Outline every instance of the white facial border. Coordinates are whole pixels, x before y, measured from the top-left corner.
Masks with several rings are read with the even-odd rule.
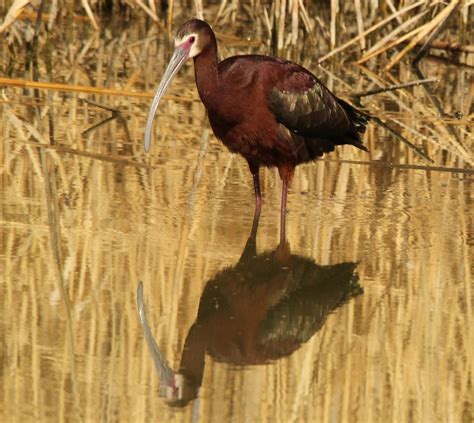
[[[198,55],[201,51],[198,47],[198,43],[199,37],[197,33],[190,33],[179,39],[175,39],[175,47],[182,46],[183,44],[187,47],[189,48],[189,53],[188,58],[192,58]],[[194,37],[195,39],[194,43],[190,44],[189,39],[190,37]]]

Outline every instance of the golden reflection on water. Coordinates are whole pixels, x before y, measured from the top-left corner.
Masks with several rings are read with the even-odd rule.
[[[159,149],[162,162],[150,170],[49,150],[44,153],[48,174],[36,149],[11,138],[4,143],[2,252],[3,414],[10,420],[70,420],[79,414],[84,421],[105,420],[134,421],[138,420],[179,421],[188,419],[193,407],[178,411],[167,406],[159,395],[159,382],[137,318],[135,290],[139,279],[144,281],[149,318],[158,344],[173,369],[178,369],[184,341],[197,315],[199,300],[207,281],[239,260],[251,227],[253,208],[252,186],[241,159],[230,155],[213,139],[202,162],[195,203],[188,202],[193,187],[199,147],[179,140]],[[457,421],[468,421],[472,411],[472,258],[468,247],[472,242],[472,186],[468,175],[418,170],[402,170],[329,162],[299,167],[289,198],[288,238],[292,251],[322,265],[359,261],[357,270],[364,293],[333,312],[318,332],[292,354],[273,363],[242,368],[207,357],[198,407],[200,421],[326,421],[333,418],[339,421],[435,421],[458,415]],[[265,202],[257,240],[257,251],[274,250],[278,242],[278,212],[280,183],[274,170],[266,170],[263,175]],[[70,320],[67,316],[58,283],[58,270],[70,302]],[[56,188],[46,195],[45,184],[53,180]],[[57,247],[60,264],[59,271],[53,250]]]
[[[83,134],[110,114],[75,97],[53,93],[50,103],[39,105],[43,113],[37,121],[32,100],[15,89],[7,89],[1,118],[2,160],[1,246],[2,421],[200,421],[204,422],[315,421],[472,421],[474,358],[472,271],[472,173],[465,169],[455,172],[348,163],[338,159],[368,161],[364,153],[343,148],[323,161],[298,167],[288,200],[287,234],[292,256],[323,267],[357,262],[358,282],[365,292],[338,305],[296,348],[278,359],[236,364],[206,353],[198,399],[185,408],[169,407],[160,395],[160,386],[136,311],[136,284],[143,280],[148,319],[159,349],[171,368],[178,372],[186,340],[197,318],[200,302],[207,283],[239,265],[252,225],[254,201],[250,176],[242,159],[229,153],[210,135],[202,106],[194,100],[189,69],[174,85],[173,92],[188,96],[180,102],[169,101],[161,108],[151,155],[145,156],[140,145],[147,103],[136,100],[99,98],[124,112],[126,125],[115,120]],[[437,164],[463,167],[467,156],[449,137],[445,121],[418,120],[404,108],[391,114],[398,120],[437,142],[425,146]],[[256,239],[256,257],[269,257],[278,247],[280,182],[275,169],[262,171],[264,206]],[[385,131],[372,125],[367,136],[373,158],[399,163],[420,163]],[[56,144],[48,144],[47,108],[54,110]],[[414,97],[409,99],[411,108],[420,114],[427,106]],[[466,147],[473,125],[459,128]]]

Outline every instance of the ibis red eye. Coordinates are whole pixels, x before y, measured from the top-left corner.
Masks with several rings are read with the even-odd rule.
[[[195,36],[191,36],[189,39],[189,41],[191,44],[195,42]]]

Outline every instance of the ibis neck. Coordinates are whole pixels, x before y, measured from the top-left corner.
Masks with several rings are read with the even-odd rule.
[[[213,96],[218,95],[219,87],[219,80],[217,64],[218,64],[217,51],[217,44],[215,38],[208,48],[207,48],[200,54],[194,58],[195,76],[196,84],[201,100],[208,109],[211,105]]]

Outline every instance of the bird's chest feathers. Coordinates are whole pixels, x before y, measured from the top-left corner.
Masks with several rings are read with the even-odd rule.
[[[230,126],[240,123],[252,112],[253,106],[252,99],[254,99],[256,94],[256,79],[251,75],[241,75],[234,73],[219,77],[217,85],[211,86],[204,85],[199,91],[200,97],[208,112],[210,119],[223,125]]]
[[[284,140],[274,116],[268,108],[266,95],[256,75],[257,74],[240,77],[232,76],[228,83],[222,82],[218,89],[210,90],[205,89],[200,92],[201,98],[207,110],[210,123],[214,133],[232,152],[239,153],[251,161],[265,162],[274,163],[273,156],[279,152],[275,150],[281,143],[286,150],[286,133]],[[272,156],[271,160],[265,160],[262,155]]]
[[[237,121],[229,121],[217,114],[209,113],[209,120],[214,133],[230,151],[240,154],[250,161],[267,165],[275,165],[277,162],[276,156],[280,156],[280,150],[286,150],[290,145],[287,140],[288,134],[279,134],[279,127],[271,114],[254,107],[249,102],[249,107],[241,120]]]
[[[256,95],[252,95],[252,92],[240,92],[230,91],[221,92],[219,98],[209,104],[204,103],[207,109],[210,122],[216,136],[222,140],[230,149],[232,144],[245,140],[251,144],[257,141],[258,138],[269,136],[266,132],[264,114],[256,102]]]
[[[261,112],[255,102],[256,93],[251,90],[238,90],[234,88],[230,88],[210,93],[203,93],[203,101],[208,112],[209,120],[216,136],[222,140],[225,144],[231,148],[230,144],[236,143],[236,137],[243,137],[251,139],[255,139],[263,129],[262,124],[259,120],[259,116]]]
[[[204,91],[201,98],[207,110],[209,117],[209,119],[222,126],[230,127],[241,122],[244,117],[243,112],[245,102],[245,98],[240,97],[238,102],[233,92],[225,90],[221,90],[217,92]]]

